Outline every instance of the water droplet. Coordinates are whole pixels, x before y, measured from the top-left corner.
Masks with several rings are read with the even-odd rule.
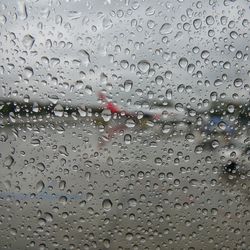
[[[168,70],[168,71],[165,72],[165,77],[169,80],[173,79],[172,78],[172,72]]]
[[[8,190],[11,188],[11,182],[9,180],[5,180],[4,183],[5,188]]]
[[[43,181],[41,179],[38,183],[37,181],[36,188],[36,192],[38,193],[42,192],[43,188],[44,190],[44,186],[45,186]]]
[[[66,146],[62,145],[60,146],[59,147],[59,153],[65,156],[68,156],[69,154],[67,150]]]
[[[124,83],[124,90],[125,92],[129,92],[132,88],[133,86],[133,82],[130,80],[126,80]]]
[[[221,79],[216,79],[214,82],[214,86],[217,86],[215,87],[222,85],[223,83]]]
[[[136,124],[134,120],[130,118],[126,120],[126,126],[130,128],[136,127],[135,126]]]
[[[110,110],[104,109],[101,114],[102,117],[105,122],[108,122],[111,118],[112,113],[111,112]]]
[[[227,127],[227,124],[223,121],[222,121],[218,123],[218,127],[222,130],[225,131]]]
[[[139,65],[137,65],[139,70],[143,73],[145,73],[150,69],[150,65],[148,61],[144,60],[142,60],[137,64]]]
[[[228,105],[227,109],[229,113],[234,113],[235,109],[234,105],[230,104],[231,105]]]
[[[178,63],[181,68],[184,69],[186,68],[188,64],[188,60],[186,58],[182,57],[181,59],[180,57],[179,63]]]
[[[54,104],[58,104],[57,103],[59,99],[60,98],[56,95],[49,95],[48,98],[48,100]]]
[[[172,91],[171,88],[170,90],[169,88],[166,92],[167,101],[168,100],[172,100],[172,94],[173,96]]]
[[[200,29],[202,24],[202,23],[201,19],[196,19],[193,21],[193,25],[196,30]]]
[[[28,34],[29,35],[26,35],[24,36],[22,41],[23,45],[26,49],[31,49],[35,41],[34,37]]]
[[[103,199],[102,206],[105,211],[110,211],[112,208],[112,203],[110,199],[105,199],[104,201]]]
[[[21,20],[25,20],[27,17],[27,10],[25,0],[18,0],[17,5],[17,9],[18,15],[20,19]]]
[[[162,85],[164,81],[164,80],[162,76],[157,76],[155,79],[156,84],[158,85]]]
[[[203,52],[202,50],[201,57],[203,59],[205,59],[209,57],[210,53],[206,50],[204,50]]]
[[[64,109],[62,105],[61,104],[57,104],[54,108],[53,113],[54,111],[55,116],[60,117],[62,117],[64,113]]]
[[[62,180],[59,182],[59,188],[60,190],[64,190],[66,186],[66,181]]]
[[[124,136],[124,140],[125,144],[130,144],[132,139],[132,138],[130,134],[127,134]]]
[[[191,186],[195,187],[199,185],[199,181],[196,179],[191,179],[189,182]]]
[[[207,15],[206,20],[207,25],[213,25],[215,21],[213,16],[208,16]]]
[[[161,35],[166,35],[172,33],[173,29],[172,30],[172,25],[169,23],[164,23],[161,27],[159,32],[160,32]]]
[[[44,164],[40,162],[40,163],[37,164],[37,169],[42,172],[45,170],[45,165]]]
[[[85,89],[85,93],[89,95],[92,95],[93,92],[92,87],[93,86],[87,85],[86,85]]]
[[[9,168],[13,165],[14,161],[13,157],[9,155],[9,156],[6,157],[4,161],[4,165],[3,163],[4,167],[5,167]]]
[[[67,204],[67,200],[68,200],[66,196],[61,196],[59,197],[59,201],[62,205],[66,205]]]
[[[88,66],[88,65],[90,62],[90,56],[88,52],[84,50],[80,50],[79,52],[81,56],[83,64],[86,66]]]
[[[6,23],[7,19],[4,15],[0,15],[0,24],[3,25]]]
[[[237,87],[241,87],[243,83],[242,79],[238,78],[234,80],[234,86]]]
[[[107,17],[104,17],[102,23],[102,25],[104,29],[108,29],[112,28],[113,24],[111,19]]]
[[[17,229],[15,228],[11,228],[10,230],[10,234],[14,236],[17,234]]]
[[[155,9],[154,8],[150,6],[150,7],[147,8],[145,12],[146,17],[147,16],[151,16],[155,14]]]
[[[129,65],[128,61],[126,60],[122,60],[120,63],[120,64],[123,69],[127,69]]]
[[[132,198],[128,200],[128,205],[131,207],[136,207],[137,205],[137,200],[134,198]]]
[[[28,79],[32,77],[34,73],[32,68],[31,67],[27,67],[24,69],[24,73],[25,75]]]
[[[104,239],[103,242],[104,247],[108,249],[109,247],[110,249],[110,240],[108,239]]]
[[[109,156],[107,159],[107,163],[109,166],[113,166],[113,158]]]

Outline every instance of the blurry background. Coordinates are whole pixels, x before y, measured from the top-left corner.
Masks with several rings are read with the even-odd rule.
[[[187,0],[151,1],[111,0],[80,1],[24,0],[14,1],[0,0],[0,163],[0,249],[90,249],[134,249],[250,249],[249,164],[250,149],[249,144],[249,0],[225,0],[191,1]]]

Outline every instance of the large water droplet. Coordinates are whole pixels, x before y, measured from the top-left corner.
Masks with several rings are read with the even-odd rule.
[[[234,80],[234,86],[237,87],[241,87],[243,83],[242,79],[238,78]]]
[[[105,211],[110,211],[112,208],[112,203],[110,199],[105,199],[104,201],[103,199],[102,206]]]
[[[6,157],[4,161],[4,166],[8,168],[9,168],[13,165],[14,161],[13,157],[9,155],[9,156]]]
[[[34,37],[28,34],[29,35],[26,35],[24,36],[22,41],[23,45],[26,49],[31,49],[35,41]]]
[[[179,63],[178,63],[181,68],[184,69],[186,68],[188,64],[188,60],[186,58],[182,57],[181,59],[180,57]]]
[[[32,68],[31,67],[27,67],[24,69],[24,73],[25,75],[28,79],[32,77],[34,73]]]
[[[20,19],[21,20],[25,20],[27,17],[27,10],[25,0],[19,0],[17,3],[17,9],[18,15]]]
[[[43,188],[44,190],[44,186],[45,186],[43,181],[41,180],[37,182],[36,187],[36,192],[38,193],[42,192]]]
[[[125,92],[129,92],[132,88],[133,86],[133,82],[130,80],[126,80],[124,83],[124,90]]]
[[[81,56],[83,64],[86,66],[88,66],[88,65],[90,62],[90,56],[88,52],[84,50],[80,50],[79,52]]]
[[[60,117],[62,117],[64,113],[64,109],[61,104],[58,104],[54,107],[54,111],[53,109],[55,116]]]
[[[137,64],[139,70],[143,73],[145,73],[149,70],[150,66],[150,63],[149,62],[145,60],[140,60],[142,61],[138,62],[138,66]]]
[[[172,25],[169,23],[164,23],[161,27],[159,32],[160,32],[161,35],[166,35],[172,33],[173,29],[172,30]]]

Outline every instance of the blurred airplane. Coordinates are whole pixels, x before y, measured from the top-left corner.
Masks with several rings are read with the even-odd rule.
[[[143,101],[140,105],[136,106],[131,105],[131,106],[127,108],[121,107],[117,105],[112,101],[103,93],[99,91],[98,95],[99,99],[102,103],[101,108],[109,111],[110,115],[117,116],[121,119],[114,119],[119,123],[107,129],[107,135],[101,144],[102,147],[106,142],[110,141],[115,134],[125,131],[127,129],[136,125],[142,128],[158,126],[163,133],[167,131],[169,132],[173,130],[171,128],[175,127],[179,125],[186,125],[186,128],[191,125],[191,121],[187,120],[187,113],[185,108],[176,108],[172,102],[165,102],[160,103],[157,101]],[[132,126],[126,124],[122,118],[130,119],[134,122]]]

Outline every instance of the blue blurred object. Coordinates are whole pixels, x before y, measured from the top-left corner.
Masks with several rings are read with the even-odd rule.
[[[231,135],[233,135],[234,134],[236,130],[235,126],[232,125],[234,124],[230,124],[224,120],[219,116],[217,115],[213,115],[209,121],[207,125],[206,127],[205,125],[205,131],[206,133],[210,133],[215,132],[215,131],[218,126],[220,122],[223,122],[226,126],[225,130],[222,130]]]

